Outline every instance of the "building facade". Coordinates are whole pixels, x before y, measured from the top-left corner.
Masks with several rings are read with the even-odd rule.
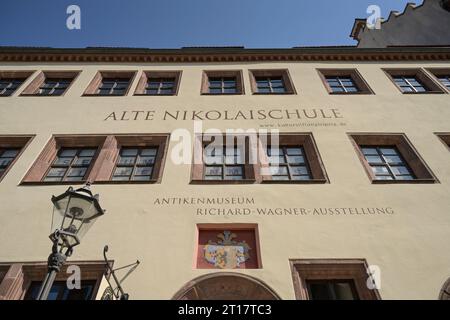
[[[139,259],[141,263],[122,285],[133,299],[448,299],[450,216],[450,49],[418,47],[377,49],[341,48],[278,49],[202,48],[171,50],[113,49],[44,49],[4,48],[0,50],[0,299],[32,299],[45,274],[52,214],[51,196],[64,192],[68,186],[81,187],[88,181],[107,211],[91,229],[65,265],[81,267],[82,290],[67,291],[64,280],[71,275],[63,268],[52,291],[52,298],[99,299],[108,295],[102,249],[109,244],[108,256],[117,268]],[[228,129],[236,129],[243,142],[229,154],[229,147],[206,152],[210,136],[226,136]],[[254,162],[247,157],[250,138],[255,136],[260,156]],[[277,154],[267,148],[278,138]],[[280,132],[264,140],[265,132]]]
[[[391,11],[387,19],[381,19],[379,26],[374,28],[368,28],[366,25],[366,19],[356,19],[352,30],[351,35],[358,43],[358,48],[383,48],[395,46],[441,46],[450,44],[450,36],[448,30],[450,27],[450,0],[424,0],[419,6],[412,2],[407,4],[403,12]]]

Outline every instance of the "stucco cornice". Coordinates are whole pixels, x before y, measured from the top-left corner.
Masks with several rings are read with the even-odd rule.
[[[145,49],[123,48],[94,48],[74,49],[3,47],[0,51],[0,62],[53,62],[57,63],[74,62],[135,63],[176,63],[183,62],[187,63],[268,61],[400,61],[423,60],[450,60],[450,47],[401,47],[377,49],[362,49],[354,47],[310,47],[283,49],[255,49],[233,48],[195,48],[173,49]]]

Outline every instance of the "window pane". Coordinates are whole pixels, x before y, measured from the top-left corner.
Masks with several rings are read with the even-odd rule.
[[[235,88],[225,88],[224,91],[224,93],[228,93],[229,94],[233,93],[237,93],[237,89]]]
[[[153,167],[137,167],[135,172],[134,175],[138,176],[147,175],[151,175]]]
[[[217,175],[221,176],[222,174],[222,167],[216,166],[214,167],[208,166],[206,167],[205,168],[205,175]]]
[[[226,175],[233,176],[241,176],[243,175],[243,171],[242,167],[238,166],[236,167],[226,167],[225,170]]]
[[[261,93],[268,93],[272,92],[270,90],[270,88],[259,88],[258,86],[258,92]]]
[[[271,166],[270,169],[271,174],[274,175],[288,175],[288,170],[286,166]]]
[[[290,155],[302,155],[303,153],[302,154],[302,149],[300,148],[287,148],[287,154]]]
[[[331,90],[332,88],[332,92],[345,92],[344,88],[340,87],[332,87]]]
[[[364,155],[378,155],[378,153],[376,149],[377,148],[371,148],[365,147],[361,149],[363,150],[362,151]]]
[[[272,180],[277,181],[288,181],[290,180],[288,176],[274,176],[276,175],[272,176]]]
[[[0,158],[0,167],[7,167],[14,159],[15,158]]]
[[[211,94],[220,94],[222,93],[222,89],[218,88],[211,88],[210,91]]]
[[[381,153],[384,155],[397,155],[398,153],[396,149],[394,148],[380,148]]]
[[[403,166],[395,166],[391,167],[392,172],[396,175],[409,175],[411,174],[408,168]]]
[[[151,157],[139,157],[138,164],[141,165],[153,165],[155,161],[155,157],[149,156]]]
[[[386,161],[390,164],[397,163],[402,163],[402,161],[400,157],[398,156],[394,156],[388,155],[390,156],[385,156]]]
[[[380,156],[366,156],[367,161],[370,163],[376,163],[374,164],[380,163],[384,163],[384,162]]]
[[[135,161],[136,158],[134,157],[123,157],[121,156],[118,162],[119,165],[134,165]]]
[[[283,87],[274,87],[273,90],[274,93],[283,93],[285,92],[285,88]]]
[[[10,150],[5,150],[2,154],[1,152],[1,157],[12,157],[12,158],[16,157],[19,152],[19,150],[15,149],[8,149]]]
[[[121,151],[121,155],[124,156],[136,156],[138,153],[138,149],[132,148],[123,148]]]
[[[131,180],[136,181],[147,181],[151,180],[151,176],[149,175],[143,175],[139,176],[133,176]]]
[[[60,153],[58,154],[62,157],[74,157],[76,155],[77,151],[76,149],[61,149]]]
[[[68,157],[60,157],[55,160],[54,165],[59,166],[69,166],[73,159],[72,157],[66,158]]]
[[[60,177],[64,176],[65,173],[67,169],[65,168],[51,168],[48,173],[47,176],[48,177]]]
[[[96,149],[83,149],[85,150],[81,150],[79,154],[80,157],[90,157],[94,156],[94,155],[96,151]]]
[[[143,156],[156,156],[157,152],[157,148],[145,148],[147,149],[142,149],[140,154]]]
[[[300,163],[304,163],[305,161],[304,162],[304,157],[302,156],[288,156],[288,162],[291,164]]]
[[[382,166],[374,166],[373,165],[372,170],[375,175],[377,175],[382,174],[380,175],[390,174],[387,168],[388,167]]]
[[[222,176],[205,176],[205,180],[223,180]]]
[[[414,180],[414,177],[409,175],[405,175],[403,176],[397,176],[396,179],[399,180]]]
[[[79,157],[74,161],[73,165],[78,166],[89,166],[91,162],[92,158],[93,157]]]
[[[113,176],[112,180],[115,181],[129,181],[130,177],[128,176]]]
[[[84,177],[84,176],[86,172],[87,168],[71,168],[69,171],[67,176],[70,177]]]
[[[292,176],[293,175],[309,175],[308,170],[306,166],[291,166],[290,168]]]
[[[131,167],[117,167],[115,170],[114,175],[117,176],[130,176],[132,174],[133,168]]]

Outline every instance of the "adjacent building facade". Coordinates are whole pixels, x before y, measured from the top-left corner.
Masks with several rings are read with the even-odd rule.
[[[358,48],[383,48],[395,46],[441,46],[450,44],[450,35],[448,31],[450,27],[450,0],[424,0],[419,6],[412,2],[407,4],[403,12],[392,11],[387,19],[382,19],[379,28],[368,28],[366,25],[366,19],[356,19],[351,35],[358,43]]]
[[[69,291],[64,282],[71,275],[63,268],[51,293],[54,299],[98,299],[108,297],[107,272],[102,256],[103,245],[109,244],[109,259],[118,267],[139,259],[141,263],[122,285],[133,299],[448,299],[450,215],[450,48],[420,47],[372,49],[344,48],[279,49],[207,48],[168,50],[112,49],[44,49],[4,48],[0,50],[0,299],[33,299],[45,274],[52,212],[51,195],[61,194],[69,186],[80,187],[89,181],[107,212],[90,230],[67,264],[81,267],[82,289]],[[208,150],[209,143],[223,136],[237,142]],[[257,158],[251,160],[251,146],[257,145]]]

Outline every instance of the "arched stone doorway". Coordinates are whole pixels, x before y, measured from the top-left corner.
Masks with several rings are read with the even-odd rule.
[[[204,275],[190,281],[174,295],[173,299],[176,300],[280,300],[280,297],[267,285],[262,281],[248,275],[233,273],[220,272]]]

